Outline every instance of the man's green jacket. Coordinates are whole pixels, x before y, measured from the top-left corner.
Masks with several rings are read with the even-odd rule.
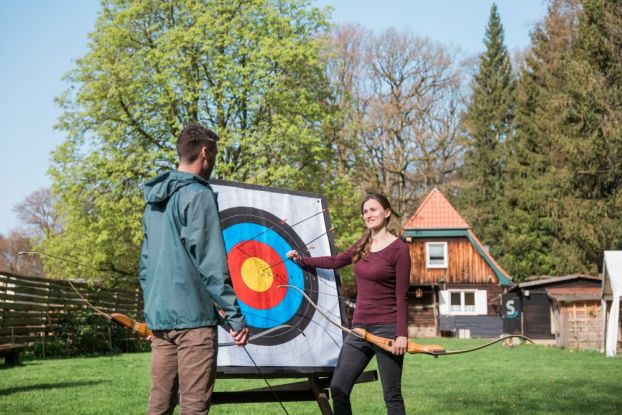
[[[146,205],[143,222],[144,237],[140,265],[140,281],[144,294],[145,319],[149,328],[155,330],[185,329],[216,325],[218,321],[214,303],[222,310],[231,328],[237,331],[247,326],[231,284],[215,193],[204,179],[193,174],[177,171],[170,171],[156,177],[145,184],[144,194]]]

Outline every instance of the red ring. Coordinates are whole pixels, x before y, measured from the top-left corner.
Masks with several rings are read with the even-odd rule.
[[[278,288],[278,285],[287,284],[287,280],[283,281],[280,276],[287,276],[288,274],[282,259],[276,251],[270,246],[258,241],[253,240],[249,241],[241,241],[229,250],[228,257],[228,263],[234,289],[239,299],[246,304],[257,309],[269,309],[277,305],[282,301],[288,290]],[[273,278],[270,287],[263,292],[259,292],[249,287],[244,281],[241,271],[243,263],[250,258],[257,258],[266,262],[271,267],[265,271],[271,273]]]

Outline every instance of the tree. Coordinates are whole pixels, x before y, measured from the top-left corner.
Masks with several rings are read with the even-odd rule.
[[[60,223],[58,215],[54,207],[54,199],[49,188],[40,188],[26,197],[26,199],[14,206],[13,210],[16,214],[19,221],[29,229],[34,238],[40,240],[54,235],[60,232]]]
[[[516,117],[516,131],[509,145],[504,204],[508,217],[499,260],[518,282],[529,275],[557,274],[580,271],[576,253],[570,243],[562,237],[562,202],[570,172],[561,146],[565,138],[563,117],[559,110],[569,102],[559,93],[564,89],[565,82],[564,67],[571,61],[570,54],[577,37],[577,22],[580,11],[579,3],[574,0],[558,0],[552,2],[544,22],[536,27],[532,35],[532,48],[525,56],[525,66],[521,68],[517,90]]]
[[[622,222],[620,188],[622,181],[622,121],[619,109],[622,105],[622,76],[620,52],[622,41],[619,31],[622,20],[622,12],[618,2],[605,0],[557,0],[552,3],[546,21],[533,33],[534,47],[520,78],[516,138],[512,144],[507,202],[512,214],[506,242],[506,254],[502,259],[519,278],[536,274],[597,273],[602,261],[602,250],[619,249],[622,245]]]
[[[47,251],[123,275],[127,281],[134,282],[142,237],[141,222],[143,204],[139,185],[148,178],[164,170],[175,168],[174,141],[181,130],[188,122],[199,122],[215,130],[221,138],[216,175],[224,179],[320,191],[326,184],[318,180],[320,163],[326,149],[321,134],[329,91],[319,61],[319,35],[327,29],[325,13],[300,0],[207,1],[203,0],[159,2],[150,0],[104,0],[95,30],[90,36],[89,51],[67,77],[72,87],[58,101],[64,112],[57,127],[66,132],[68,139],[54,152],[52,168],[53,192],[60,198],[56,206],[63,220],[63,233],[46,241]],[[51,263],[57,274],[79,272],[76,267]]]
[[[44,276],[43,267],[39,257],[27,255],[19,255],[20,252],[29,251],[32,249],[31,239],[25,234],[16,230],[12,230],[8,236],[0,235],[0,272],[4,271],[27,276]]]
[[[569,172],[561,201],[562,205],[562,237],[573,246],[579,271],[596,273],[602,263],[602,252],[607,249],[619,249],[622,245],[622,196],[620,192],[622,184],[622,99],[622,36],[622,7],[619,1],[605,0],[584,0],[578,26],[578,36],[570,58],[564,67],[564,88],[560,93],[565,104],[556,109],[561,115],[564,138],[561,147]]]
[[[364,156],[362,168],[358,173],[365,190],[378,190],[389,196],[396,211],[403,212],[413,209],[417,201],[434,187],[438,186],[445,190],[452,188],[452,178],[459,163],[461,151],[459,143],[458,117],[463,105],[463,81],[455,56],[445,48],[432,42],[428,39],[415,37],[408,33],[390,29],[372,38],[366,52],[366,62],[367,70],[359,101],[365,104],[364,111],[360,111],[360,128],[358,142]]]
[[[504,44],[503,29],[496,6],[493,2],[484,39],[486,51],[479,56],[479,69],[473,81],[471,99],[462,117],[462,123],[466,136],[464,163],[460,170],[460,175],[462,180],[457,205],[468,221],[477,231],[483,242],[493,247],[493,252],[497,253],[504,227],[503,222],[504,215],[500,208],[503,199],[506,156],[505,146],[511,135],[514,112],[514,91],[515,85],[509,55]]]

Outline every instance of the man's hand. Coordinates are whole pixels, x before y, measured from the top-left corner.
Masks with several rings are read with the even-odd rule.
[[[243,330],[237,331],[230,330],[230,334],[236,344],[236,345],[241,347],[246,345],[248,342],[248,338],[249,330],[248,328],[244,328]]]

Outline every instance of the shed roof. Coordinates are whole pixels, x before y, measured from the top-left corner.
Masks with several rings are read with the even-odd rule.
[[[584,287],[550,287],[545,289],[548,296],[556,301],[561,302],[590,301],[599,301],[601,297],[601,286],[588,287],[582,286]]]
[[[522,288],[538,286],[548,285],[571,280],[575,280],[582,279],[597,282],[601,281],[601,277],[582,274],[573,274],[565,276],[541,276],[536,279],[523,282],[518,284],[518,287]]]
[[[404,226],[405,229],[466,229],[470,227],[467,223],[439,190],[435,188],[426,196],[416,211],[408,220]]]

